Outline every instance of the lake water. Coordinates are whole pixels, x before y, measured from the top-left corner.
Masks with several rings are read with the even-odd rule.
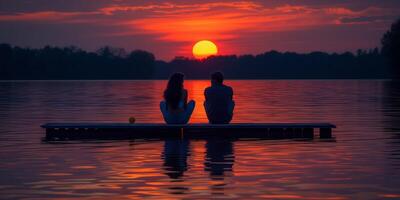
[[[140,122],[163,122],[158,106],[166,81],[52,81],[0,82],[0,199],[132,199],[223,198],[318,199],[400,199],[400,83],[380,80],[277,80],[268,81],[258,80],[254,81],[226,81],[234,88],[236,105],[233,122],[331,122],[339,127],[333,131],[335,138],[327,140],[252,140],[226,141],[222,140],[160,141],[129,140],[117,141],[76,141],[49,143],[42,141],[45,132],[38,126],[48,122],[127,122],[128,117],[133,116]],[[205,112],[202,106],[204,88],[208,86],[209,81],[185,81],[185,86],[189,91],[189,97],[198,103],[190,122],[207,122]]]

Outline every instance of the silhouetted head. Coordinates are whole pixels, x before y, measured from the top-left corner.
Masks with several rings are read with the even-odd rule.
[[[166,90],[164,92],[164,98],[167,104],[173,108],[177,108],[181,99],[182,99],[183,86],[184,78],[184,74],[180,73],[174,73],[170,78],[168,82]]]
[[[215,73],[211,74],[211,80],[212,84],[216,84],[220,85],[223,84],[224,77],[222,73],[223,72],[213,72]]]

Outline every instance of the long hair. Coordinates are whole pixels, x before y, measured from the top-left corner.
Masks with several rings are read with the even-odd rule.
[[[178,108],[179,102],[181,101],[183,93],[183,88],[184,74],[180,73],[174,73],[170,78],[168,82],[167,87],[164,92],[164,98],[167,104],[168,105],[172,107],[174,109]]]

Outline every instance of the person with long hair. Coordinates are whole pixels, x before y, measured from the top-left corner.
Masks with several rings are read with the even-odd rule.
[[[195,106],[195,102],[191,99],[188,103],[188,93],[183,84],[184,82],[184,74],[180,73],[174,73],[170,78],[168,82],[167,87],[164,92],[164,101],[160,101],[160,109],[162,113],[164,119],[167,124],[184,124],[188,123]]]

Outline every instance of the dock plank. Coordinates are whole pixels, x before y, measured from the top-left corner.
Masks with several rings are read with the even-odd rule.
[[[337,127],[333,124],[329,123],[243,123],[221,124],[207,124],[203,123],[183,124],[142,123],[131,124],[127,123],[47,123],[40,126],[46,130],[46,139],[51,140],[78,139],[124,139],[147,138],[165,138],[169,137],[188,138],[208,138],[212,137],[245,138],[269,138],[273,139],[290,138],[314,138],[314,129],[320,129],[320,138],[332,138],[331,129]]]

